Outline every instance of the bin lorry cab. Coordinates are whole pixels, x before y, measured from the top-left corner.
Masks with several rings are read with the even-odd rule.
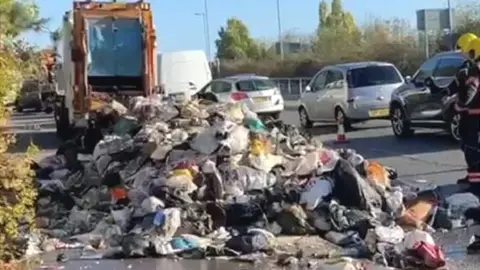
[[[55,108],[55,118],[58,135],[71,134],[72,130],[86,128],[88,124],[95,120],[95,115],[92,111],[92,97],[97,93],[103,93],[124,104],[133,96],[149,96],[155,91],[158,84],[157,79],[157,66],[156,37],[150,4],[142,1],[125,3],[120,2],[74,1],[72,10],[65,13],[61,30],[62,36],[59,47],[62,62],[56,67],[55,78],[57,86],[57,96]]]

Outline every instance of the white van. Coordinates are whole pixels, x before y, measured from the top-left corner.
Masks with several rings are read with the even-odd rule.
[[[177,99],[188,99],[205,85],[212,80],[211,70],[205,52],[201,50],[193,50],[189,51],[183,51],[163,53],[158,55],[158,79],[165,91],[165,96]]]

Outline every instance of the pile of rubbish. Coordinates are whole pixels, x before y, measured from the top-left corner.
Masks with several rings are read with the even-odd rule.
[[[327,259],[344,256],[370,259],[387,266],[402,268],[417,265],[435,268],[446,264],[443,252],[435,243],[429,233],[441,228],[451,229],[454,225],[450,217],[466,210],[443,206],[435,192],[418,192],[407,186],[392,185],[397,176],[396,171],[375,161],[367,160],[351,149],[331,149],[303,134],[295,127],[276,120],[262,120],[242,104],[205,104],[198,100],[177,104],[154,98],[138,98],[132,101],[131,108],[112,109],[107,103],[98,116],[109,120],[100,132],[86,132],[84,137],[68,142],[57,151],[56,155],[45,158],[36,164],[38,193],[36,225],[41,234],[36,243],[45,253],[56,249],[75,248],[93,250],[103,258],[118,258],[172,256],[187,258],[203,258],[221,256],[236,258],[250,254],[274,255],[277,249],[276,238],[282,235],[317,235],[341,247],[340,251],[314,255],[318,258]],[[465,205],[465,198],[453,198],[451,205]],[[475,196],[467,208],[480,206]]]

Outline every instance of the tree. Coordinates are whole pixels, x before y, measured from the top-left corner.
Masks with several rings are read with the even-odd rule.
[[[325,0],[322,0],[319,5],[319,21],[318,30],[322,29],[326,24],[327,17],[328,15],[328,6]]]
[[[360,43],[361,33],[355,23],[353,16],[350,12],[344,11],[341,0],[332,0],[329,11],[326,1],[322,0],[319,4],[319,25],[317,32],[316,50],[322,55],[327,56],[334,56],[335,53],[339,51],[344,51],[347,49],[354,49]]]
[[[0,0],[0,32],[8,36],[16,37],[23,32],[31,30],[40,31],[48,21],[48,19],[40,17],[40,13],[39,9],[37,5],[30,1],[12,0]]]
[[[219,37],[216,41],[217,53],[217,58],[231,60],[252,58],[257,59],[263,56],[265,52],[264,48],[255,42],[255,40],[251,38],[248,28],[241,20],[234,18],[227,19],[226,27],[221,27],[218,33]]]
[[[34,182],[33,173],[30,169],[31,156],[12,156],[5,153],[9,144],[12,142],[12,138],[6,134],[1,134],[0,139],[0,190],[3,199],[0,205],[0,269],[11,268],[1,263],[17,259],[24,255],[27,245],[26,237],[32,230],[34,226],[36,193]],[[24,79],[40,68],[40,62],[33,47],[15,38],[23,32],[30,30],[40,30],[47,20],[40,18],[38,7],[31,2],[18,0],[0,0],[0,71],[0,120],[4,121],[9,116],[5,109],[5,105],[10,98],[14,98]]]

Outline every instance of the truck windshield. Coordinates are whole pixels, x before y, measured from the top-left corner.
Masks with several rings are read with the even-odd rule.
[[[137,77],[142,76],[143,51],[142,46],[142,27],[138,19],[118,18],[88,18],[86,21],[87,25],[88,61],[88,76],[99,77]]]
[[[347,75],[347,79],[349,87],[352,88],[366,87],[371,86],[389,84],[401,83],[402,80],[397,70],[392,66],[384,65],[386,66],[370,66],[359,68],[352,69],[348,71]]]

